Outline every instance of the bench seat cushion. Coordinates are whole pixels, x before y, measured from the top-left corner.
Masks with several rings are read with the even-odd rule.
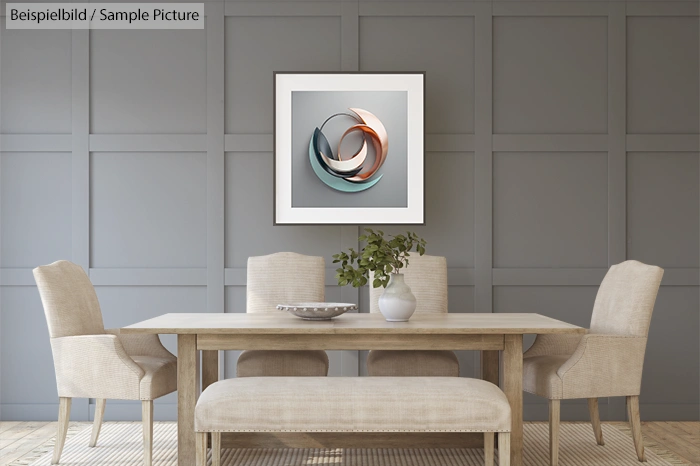
[[[292,431],[313,432],[509,432],[511,428],[510,406],[505,395],[497,386],[482,380],[462,378],[436,377],[247,377],[219,381],[209,386],[201,395],[197,403],[195,415],[195,430],[199,432],[288,432]]]

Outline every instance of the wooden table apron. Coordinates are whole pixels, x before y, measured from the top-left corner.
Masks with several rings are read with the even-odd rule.
[[[499,373],[502,373],[500,384],[510,402],[512,410],[511,465],[522,466],[523,415],[522,369],[523,363],[523,333],[584,333],[585,329],[534,314],[511,314],[510,316],[531,316],[539,321],[530,328],[522,328],[516,324],[511,329],[501,325],[508,318],[508,314],[492,314],[499,325],[481,328],[465,328],[464,324],[455,325],[466,318],[446,316],[467,316],[463,314],[449,314],[442,317],[412,318],[412,331],[407,324],[385,324],[384,328],[367,314],[346,315],[345,322],[356,323],[335,334],[333,328],[342,329],[343,320],[338,319],[338,326],[304,328],[294,321],[287,327],[279,323],[267,334],[261,317],[238,317],[248,327],[206,328],[190,324],[181,328],[165,328],[157,318],[121,329],[125,333],[176,333],[178,337],[178,466],[191,466],[195,461],[194,409],[199,393],[199,363],[198,352],[202,351],[202,390],[219,379],[218,351],[255,349],[276,350],[367,350],[374,349],[397,350],[481,350],[481,367],[483,379],[499,385]],[[367,328],[361,326],[364,321],[370,323]],[[198,314],[198,318],[204,318],[206,314]],[[270,317],[280,319],[279,314]],[[502,372],[498,367],[502,362]]]

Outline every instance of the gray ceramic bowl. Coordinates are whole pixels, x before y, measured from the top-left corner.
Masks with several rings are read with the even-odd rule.
[[[277,309],[286,311],[305,320],[329,320],[346,312],[357,309],[357,305],[349,303],[331,303],[309,302],[299,303],[283,304],[277,305]]]

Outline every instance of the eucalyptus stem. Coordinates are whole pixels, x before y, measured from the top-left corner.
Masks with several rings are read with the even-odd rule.
[[[365,245],[360,251],[356,251],[352,248],[346,251],[333,255],[333,263],[339,263],[340,267],[336,271],[336,278],[340,287],[350,284],[354,287],[364,286],[369,280],[370,272],[374,273],[373,287],[387,286],[391,273],[401,273],[401,269],[409,266],[410,252],[414,250],[422,256],[425,252],[426,241],[413,232],[395,235],[387,235],[380,230],[365,229],[365,233],[359,237],[359,241]]]

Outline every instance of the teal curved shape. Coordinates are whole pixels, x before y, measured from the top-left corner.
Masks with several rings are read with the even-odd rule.
[[[313,145],[313,138],[311,138],[309,146],[309,157],[312,168],[319,179],[325,184],[333,189],[343,192],[351,193],[354,192],[360,192],[368,189],[375,185],[383,176],[383,174],[374,179],[370,179],[363,183],[350,182],[340,178],[331,175],[322,168],[314,152]]]

